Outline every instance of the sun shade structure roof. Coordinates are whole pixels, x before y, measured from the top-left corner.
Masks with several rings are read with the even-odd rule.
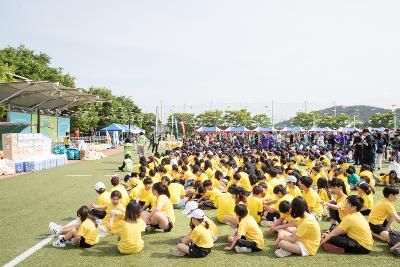
[[[39,81],[24,81],[22,82],[18,82],[0,83],[0,105],[9,105],[13,107],[25,109],[28,111],[32,111],[36,109],[41,110],[53,110],[58,109],[62,111],[82,104],[93,103],[102,103],[107,102],[97,96],[87,94],[76,88],[72,88],[61,85],[57,82]]]

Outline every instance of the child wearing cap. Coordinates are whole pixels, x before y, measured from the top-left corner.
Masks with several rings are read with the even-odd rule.
[[[106,206],[111,202],[110,195],[111,195],[109,191],[108,193],[106,190],[105,184],[101,182],[97,182],[95,186],[95,190],[98,194],[97,201],[97,205],[102,206]],[[90,206],[91,210],[91,214],[97,218],[102,219],[106,216],[106,211],[104,210],[99,210],[94,208],[94,207],[95,204],[93,202]]]
[[[199,258],[206,257],[210,253],[213,246],[213,240],[211,232],[209,228],[209,223],[205,219],[205,215],[203,211],[199,209],[196,209],[191,212],[189,216],[190,218],[190,223],[192,230],[189,236],[184,237],[181,242],[175,248],[171,250],[171,255],[176,256],[187,256],[191,258]]]
[[[199,206],[197,202],[195,201],[190,201],[188,202],[187,202],[185,207],[182,213],[190,218],[190,214],[195,210],[199,208]],[[217,227],[213,221],[206,216],[204,217],[204,221],[208,222],[209,226],[213,239],[213,240],[215,243],[218,238],[218,231]]]
[[[285,181],[286,185],[288,193],[288,194],[294,196],[292,197],[302,196],[302,192],[301,191],[297,185],[297,178],[291,175],[285,179]]]

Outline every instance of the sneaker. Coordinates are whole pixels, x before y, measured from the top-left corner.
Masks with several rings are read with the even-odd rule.
[[[274,222],[270,221],[262,220],[260,223],[261,226],[266,227],[271,227],[273,223]]]
[[[235,251],[238,253],[248,253],[253,251],[249,248],[245,247],[235,246]]]
[[[391,251],[392,254],[397,257],[400,257],[400,249],[395,249]]]
[[[54,237],[58,237],[60,234],[61,230],[61,226],[56,224],[57,223],[51,222],[49,224],[49,228],[54,236]]]
[[[156,232],[164,232],[165,230],[164,229],[156,228],[153,230]]]
[[[98,229],[98,233],[101,238],[105,238],[108,234],[108,233],[103,225],[99,225]]]
[[[213,241],[214,243],[218,241],[219,237],[220,236],[215,236],[213,239]]]
[[[343,254],[345,253],[345,249],[340,247],[335,246],[329,243],[324,243],[322,246],[325,251],[330,253],[339,254]]]
[[[152,232],[156,230],[156,227],[152,225],[147,225],[145,229],[146,232]]]
[[[292,253],[285,250],[281,248],[280,248],[275,251],[275,255],[280,258],[288,257],[288,256],[292,255]]]
[[[53,243],[53,247],[61,248],[65,248],[66,247],[66,243],[65,242],[61,242],[61,239],[59,239]]]
[[[170,250],[170,255],[173,256],[181,257],[187,255],[175,247]]]

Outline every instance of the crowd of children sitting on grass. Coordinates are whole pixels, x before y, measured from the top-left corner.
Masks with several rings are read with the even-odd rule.
[[[132,173],[122,178],[112,177],[109,189],[101,182],[96,184],[97,202],[80,208],[77,212],[78,219],[66,226],[50,223],[50,230],[60,238],[52,245],[62,248],[71,243],[87,249],[96,245],[100,238],[110,235],[118,236],[118,250],[123,254],[137,253],[144,249],[152,249],[142,241],[142,232],[174,232],[175,214],[179,208],[188,218],[188,232],[169,253],[175,256],[204,257],[211,253],[214,243],[218,238],[218,227],[222,224],[228,225],[233,229],[224,250],[244,253],[264,251],[266,242],[275,243],[277,258],[291,255],[314,256],[320,248],[331,253],[344,253],[367,254],[373,249],[375,239],[388,243],[390,251],[400,257],[399,232],[392,230],[392,224],[400,221],[394,205],[399,195],[397,174],[393,171],[376,177],[368,165],[358,167],[348,163],[341,158],[327,157],[329,149],[318,147],[258,149],[240,148],[218,141],[205,144],[199,141],[185,142],[183,147],[168,151],[162,156],[157,153],[149,158],[141,157],[138,165],[132,165]],[[331,221],[331,226],[325,232],[320,229],[320,220]],[[208,218],[203,210],[216,209],[216,218]],[[376,197],[376,186],[383,186],[383,196]],[[382,199],[375,203],[376,198]]]

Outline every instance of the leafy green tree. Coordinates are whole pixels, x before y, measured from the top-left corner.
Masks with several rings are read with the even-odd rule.
[[[375,128],[382,127],[390,129],[393,129],[394,127],[394,123],[395,113],[392,111],[389,112],[381,114],[380,113],[376,113],[370,116],[368,120],[368,125]]]
[[[317,113],[312,113],[298,112],[292,119],[292,125],[295,126],[306,128],[311,128],[317,122],[319,118],[319,114]]]
[[[51,67],[51,57],[44,53],[35,53],[34,51],[27,48],[23,45],[16,48],[8,47],[0,50],[0,61],[1,69],[6,67],[11,68],[12,72],[16,74],[30,79],[36,81],[48,81],[59,82],[64,85],[70,87],[75,87],[75,78],[69,74],[64,74],[62,68]],[[2,72],[0,69],[0,74]]]
[[[14,73],[15,68],[14,67],[10,67],[8,64],[0,62],[0,82],[12,82],[14,79],[8,74],[13,73]]]
[[[227,110],[223,116],[223,119],[225,123],[224,127],[234,126],[238,127],[239,126],[244,126],[248,128],[252,127],[252,117],[250,112],[245,109],[235,111]]]
[[[199,126],[212,127],[210,126],[224,127],[223,111],[216,110],[214,111],[206,111],[196,116],[197,124]]]
[[[271,120],[268,115],[264,114],[258,114],[252,117],[252,128],[259,127],[268,127],[272,126]]]

